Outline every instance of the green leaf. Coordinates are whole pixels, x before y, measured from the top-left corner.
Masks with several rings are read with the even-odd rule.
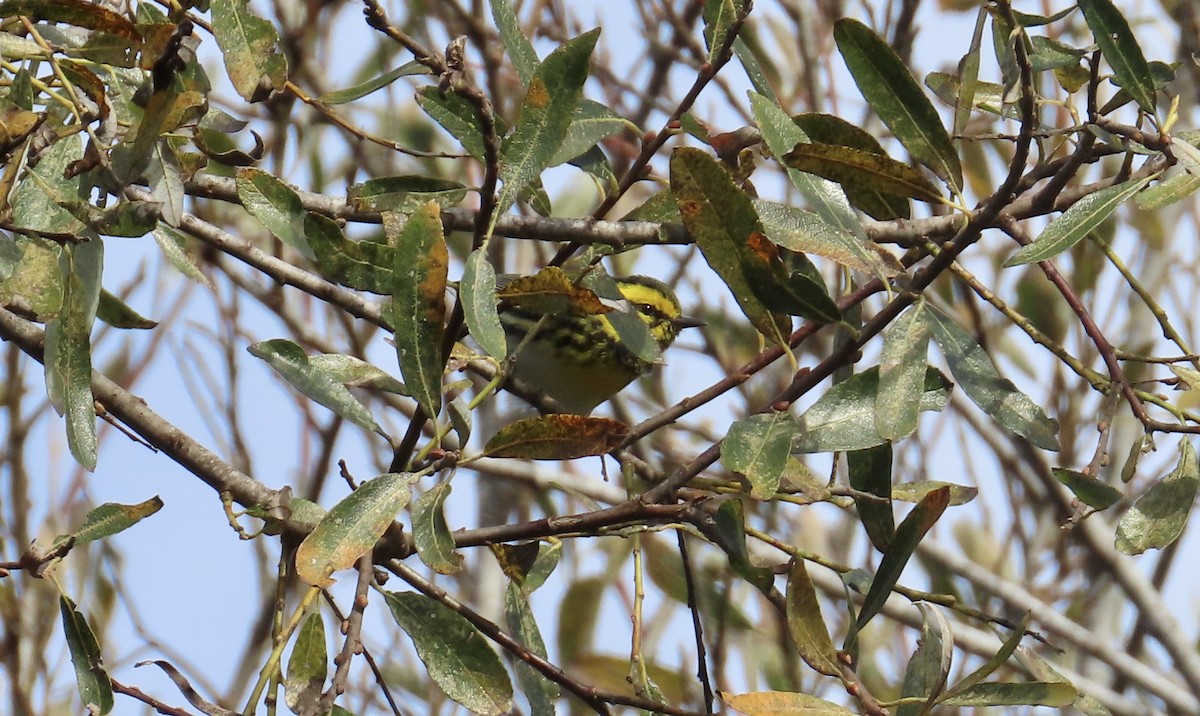
[[[871,29],[857,20],[843,18],[834,24],[834,38],[842,57],[864,97],[887,127],[914,157],[951,185],[956,191],[962,188],[962,170],[959,158],[937,112],[894,50]]]
[[[484,132],[475,107],[459,95],[451,93],[441,94],[436,87],[422,87],[416,92],[416,102],[425,112],[461,143],[466,151],[474,158],[482,162],[485,158],[483,139]],[[503,136],[506,126],[500,117],[495,117],[495,129],[498,135]]]
[[[630,121],[621,117],[604,105],[589,99],[581,99],[561,144],[549,162],[549,166],[555,166],[565,163],[582,155],[602,140],[626,130],[636,131],[638,129]]]
[[[814,145],[834,145],[856,149],[872,154],[886,157],[886,153],[878,141],[863,129],[836,116],[818,113],[805,113],[793,117],[793,121],[799,125]],[[867,183],[851,181],[840,183],[851,204],[878,220],[891,220],[911,217],[911,206],[906,198],[881,191]],[[935,187],[934,193],[939,193]]]
[[[533,79],[540,64],[538,57],[531,43],[521,30],[511,0],[490,0],[491,13],[503,43],[516,72],[523,85],[527,87]]]
[[[396,251],[393,246],[375,241],[351,241],[346,238],[335,220],[311,211],[305,218],[305,232],[308,243],[317,257],[317,265],[323,275],[343,285],[359,290],[380,294],[391,294],[393,287],[393,269]]]
[[[454,539],[447,524],[444,512],[444,504],[452,489],[451,482],[447,480],[440,483],[419,497],[413,508],[413,541],[422,560],[440,574],[454,574],[462,569],[465,559],[456,551]]]
[[[895,532],[895,525],[892,504],[892,468],[893,448],[888,442],[868,449],[850,451],[846,454],[850,486],[856,490],[873,495],[879,499],[869,499],[865,497],[853,497],[859,517],[873,546],[881,552],[886,552]]]
[[[978,707],[1028,705],[1055,707],[1069,707],[1079,695],[1074,686],[1065,682],[1036,682],[1012,683],[982,682],[966,691],[940,702],[941,705],[956,707]]]
[[[909,699],[916,698],[924,699],[923,703],[905,703],[896,707],[895,716],[920,716],[928,711],[945,686],[949,672],[954,647],[953,634],[949,623],[936,605],[918,602],[917,606],[922,614],[922,626],[916,650],[907,665],[901,691],[901,698]]]
[[[1105,510],[1117,503],[1123,498],[1124,493],[1115,487],[1093,476],[1076,471],[1063,468],[1052,468],[1055,477],[1063,484],[1083,503],[1097,510]]]
[[[789,168],[787,172],[793,184],[808,201],[816,213],[827,223],[854,236],[862,242],[866,242],[866,234],[840,186],[832,182]],[[777,159],[783,157],[799,143],[809,141],[803,130],[774,102],[759,94],[751,92],[749,96],[754,118],[770,151]]]
[[[327,93],[317,98],[320,102],[333,106],[350,102],[359,99],[391,84],[401,77],[430,74],[430,70],[416,60],[411,60],[398,67],[383,74],[347,88]]]
[[[459,285],[459,293],[466,323],[471,335],[483,350],[498,361],[503,361],[507,355],[507,345],[506,336],[498,315],[496,295],[496,273],[486,254],[486,249],[481,247],[470,254],[465,263],[464,272]]]
[[[704,31],[706,46],[708,50],[707,61],[712,62],[716,61],[721,51],[730,40],[729,34],[738,18],[744,13],[744,0],[706,0],[702,14],[705,26]]]
[[[1086,51],[1071,47],[1066,44],[1044,36],[1032,36],[1030,39],[1034,50],[1029,57],[1030,63],[1034,72],[1038,73],[1054,69],[1078,65],[1080,59],[1085,55]]]
[[[1027,612],[1003,644],[1001,649],[987,659],[981,666],[962,678],[951,688],[942,693],[939,698],[943,701],[958,694],[966,691],[1000,668],[1016,650],[1025,634],[1031,619],[1030,613]]]
[[[136,41],[143,40],[135,26],[124,16],[108,8],[79,0],[57,0],[53,2],[43,2],[36,0],[9,0],[0,4],[0,17],[7,18],[18,16],[25,16],[97,31]]]
[[[1200,176],[1189,173],[1182,173],[1170,177],[1138,194],[1134,200],[1137,206],[1144,211],[1153,211],[1188,198],[1200,189]]]
[[[385,592],[384,596],[394,620],[409,635],[420,659],[425,665],[429,675],[450,698],[478,715],[495,716],[509,712],[512,706],[512,686],[504,666],[481,634],[464,618],[440,603],[415,592]]]
[[[856,270],[867,272],[882,280],[896,274],[897,270],[887,265],[876,248],[862,239],[827,222],[817,214],[780,203],[762,200],[754,200],[753,205],[760,219],[764,232],[770,240],[779,246],[793,251],[819,255]]]
[[[395,347],[401,372],[407,386],[428,418],[434,418],[439,412],[442,404],[441,383],[445,359],[442,352],[442,343],[446,310],[445,296],[448,268],[448,255],[438,204],[430,202],[409,217],[406,223],[399,225],[402,218],[389,212],[383,213],[384,229],[395,248],[390,319],[395,331]]]
[[[951,372],[969,398],[1003,427],[1027,439],[1036,446],[1048,450],[1058,450],[1058,422],[1046,416],[1041,407],[1026,395],[1017,390],[1013,384],[1000,376],[987,352],[975,342],[969,333],[941,311],[935,309],[926,313],[925,317],[934,338],[947,360]]]
[[[919,542],[942,514],[949,503],[949,488],[932,491],[914,507],[897,528],[894,537],[882,559],[861,607],[856,623],[858,631],[862,629],[882,608]]]
[[[492,219],[507,210],[516,200],[519,194],[547,167],[566,137],[580,101],[591,55],[600,31],[595,29],[565,43],[549,55],[541,64],[530,81],[515,128],[503,144],[500,178],[503,184]]]
[[[727,469],[744,475],[751,485],[751,496],[759,500],[767,500],[775,495],[790,453],[789,449],[796,430],[795,420],[786,412],[755,415],[735,422],[731,426],[721,446],[721,459]]]
[[[801,143],[782,157],[783,162],[791,168],[816,175],[843,185],[858,185],[867,187],[881,194],[909,197],[932,203],[941,201],[941,193],[919,170],[886,156],[850,147],[809,143]]]
[[[875,404],[875,425],[881,437],[892,442],[902,439],[916,430],[924,387],[929,336],[929,329],[922,317],[927,311],[925,301],[919,301],[897,319],[886,329],[880,362],[879,381]]]
[[[279,37],[273,24],[254,15],[250,9],[248,0],[211,0],[212,30],[223,57],[227,73],[235,89],[242,98],[250,102],[266,100],[272,90],[281,89],[287,77],[287,59],[278,49]]]
[[[333,572],[350,567],[361,557],[369,552],[410,499],[411,486],[420,476],[408,473],[386,473],[363,483],[329,510],[298,547],[296,557],[297,576],[310,585],[328,587],[335,582],[329,577]]]
[[[514,581],[509,581],[505,593],[505,616],[509,631],[527,650],[543,658],[547,658],[547,651],[528,598],[527,592]],[[530,716],[555,716],[554,700],[560,695],[558,686],[528,664],[518,659],[513,666],[518,682],[530,704]]]
[[[247,349],[252,355],[263,360],[293,387],[309,398],[328,408],[340,416],[365,429],[377,432],[381,430],[368,409],[333,375],[319,366],[314,366],[300,346],[285,339],[274,339],[249,345]]]
[[[1052,221],[1033,242],[1023,247],[1003,263],[1004,268],[1031,263],[1048,259],[1072,247],[1103,222],[1123,203],[1147,185],[1154,176],[1134,179],[1100,190],[1081,199]]]
[[[876,400],[880,378],[878,367],[873,367],[849,378],[834,386],[797,419],[799,431],[792,447],[793,453],[812,453],[860,450],[884,444],[886,440],[880,436],[875,424]],[[953,384],[934,368],[927,368],[924,389],[919,402],[920,411],[939,411],[945,407]]]
[[[327,646],[323,620],[319,611],[314,611],[306,617],[299,630],[287,664],[286,676],[284,680],[285,702],[294,713],[304,713],[317,702],[321,695],[328,669]]]
[[[979,87],[979,73],[981,58],[982,37],[987,17],[987,7],[982,5],[978,8],[977,17],[968,53],[960,60],[957,81],[959,88],[954,106],[954,116],[952,126],[952,136],[960,137],[965,133]],[[960,148],[963,140],[958,140]]]
[[[353,356],[342,354],[318,354],[309,356],[308,360],[311,368],[327,376],[333,381],[352,387],[359,387],[372,390],[389,392],[401,395],[408,395],[407,388],[399,381],[379,368]]]
[[[101,650],[95,635],[86,618],[71,600],[65,596],[60,596],[60,608],[65,636],[75,673],[81,700],[85,708],[94,707],[97,714],[108,714],[114,706],[112,686],[101,659]]]
[[[75,546],[82,545],[120,533],[161,509],[163,505],[162,500],[157,496],[141,503],[130,505],[114,503],[105,503],[91,510],[86,517],[83,525],[69,535],[60,536],[53,543],[57,546],[69,537],[73,537]]]
[[[825,675],[839,677],[842,672],[837,653],[822,615],[814,586],[807,572],[804,560],[797,558],[792,561],[786,593],[786,616],[789,633],[801,657],[811,668]]]
[[[722,503],[715,516],[715,539],[719,547],[726,553],[733,571],[762,592],[768,595],[773,588],[774,578],[772,571],[768,568],[756,566],[750,561],[749,553],[746,543],[746,530],[743,504],[739,499],[733,498]]]
[[[388,211],[399,214],[409,214],[420,210],[432,200],[442,207],[452,207],[460,204],[467,194],[467,188],[455,181],[418,175],[402,175],[374,178],[351,187],[347,194],[347,201],[356,211],[371,212],[381,212]]]
[[[749,716],[855,716],[855,712],[829,701],[803,693],[765,691],[739,694],[720,693],[721,700],[730,707]]]
[[[198,283],[211,289],[213,285],[185,249],[186,237],[175,229],[165,224],[160,223],[158,227],[152,232],[152,236],[162,252],[168,263],[186,277]]]
[[[978,495],[978,488],[936,480],[918,480],[909,482],[903,482],[892,486],[892,500],[915,503],[919,502],[931,492],[944,488],[949,489],[949,506],[955,506],[971,502]]]
[[[1200,472],[1195,451],[1190,442],[1185,437],[1179,443],[1180,457],[1174,470],[1154,485],[1140,497],[1118,523],[1116,534],[1116,548],[1125,554],[1134,555],[1140,554],[1149,549],[1161,549],[1173,543],[1180,535],[1185,527],[1200,484]]]
[[[306,211],[298,194],[289,186],[270,173],[254,168],[241,168],[236,175],[236,183],[239,199],[248,212],[256,218],[279,240],[298,251],[307,258],[313,258],[314,254],[305,237],[304,222]]]
[[[95,469],[98,446],[95,426],[96,414],[91,386],[92,370],[90,335],[97,311],[101,289],[104,249],[103,242],[97,238],[80,244],[63,247],[60,259],[64,280],[64,290],[62,310],[59,317],[47,323],[45,337],[45,371],[48,393],[56,410],[66,418],[66,431],[69,449],[79,464],[89,471]]]
[[[773,62],[764,63],[759,61],[759,55],[763,53],[759,44],[752,34],[751,30],[744,26],[738,37],[734,42],[733,49],[747,76],[754,91],[772,101],[778,101],[765,72],[765,66],[772,66]],[[764,58],[764,60],[773,60],[773,58]],[[746,42],[749,35],[750,41]]]
[[[742,310],[756,329],[769,339],[777,341],[790,332],[790,319],[771,310],[763,303],[744,269],[750,237],[755,234],[762,235],[762,228],[749,197],[737,187],[725,169],[704,151],[695,148],[679,147],[672,154],[670,177],[671,185],[684,225],[695,239],[707,262],[729,287]]]
[[[115,328],[146,330],[156,327],[159,323],[144,317],[123,301],[106,290],[102,289],[98,302],[96,317]]]
[[[1133,97],[1142,110],[1150,114],[1155,113],[1155,94],[1154,83],[1150,68],[1125,18],[1111,0],[1079,0],[1078,4],[1101,52],[1113,70],[1119,85]]]
[[[539,460],[567,460],[582,457],[603,455],[617,448],[628,434],[628,426],[613,419],[564,414],[551,414],[518,420],[504,427],[485,444],[484,454],[494,457],[509,457]]]

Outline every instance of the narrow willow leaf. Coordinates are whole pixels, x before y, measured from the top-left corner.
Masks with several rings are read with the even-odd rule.
[[[866,242],[866,234],[840,186],[827,180],[789,168],[786,172],[793,184],[808,201],[815,212],[831,226],[851,234],[861,241]],[[803,130],[773,101],[759,94],[751,92],[749,96],[754,118],[771,153],[779,160],[799,143],[809,141]]]
[[[1132,179],[1096,192],[1081,199],[1052,221],[1033,242],[1022,247],[1002,265],[1008,267],[1026,264],[1048,259],[1072,247],[1107,218],[1123,203],[1147,185],[1154,176],[1137,179]]]
[[[376,431],[381,430],[367,408],[334,376],[317,366],[313,366],[301,347],[285,339],[274,339],[250,345],[247,349],[252,355],[263,360],[293,387],[309,398],[333,411],[338,415],[367,430]]]
[[[892,442],[902,439],[916,430],[924,386],[929,338],[929,330],[923,318],[927,311],[925,301],[918,301],[913,307],[901,315],[889,326],[884,335],[884,343],[880,360],[879,381],[875,404],[875,426],[881,437]]]
[[[943,692],[939,699],[943,701],[958,694],[966,691],[1000,668],[1016,650],[1025,634],[1031,620],[1031,614],[1027,612],[1003,644],[1000,650],[988,658],[982,665],[966,676],[962,677],[953,687]]]
[[[266,100],[272,90],[281,89],[287,78],[287,59],[278,48],[279,38],[274,25],[253,14],[247,0],[211,0],[212,30],[223,57],[227,73],[238,94],[247,101],[254,102]]]
[[[998,373],[990,357],[968,332],[939,310],[926,311],[925,318],[939,347],[945,356],[951,372],[969,398],[1003,427],[1027,439],[1036,446],[1048,450],[1058,450],[1058,422],[1046,416],[1041,407]]]
[[[675,150],[671,159],[670,183],[684,224],[695,240],[706,260],[731,290],[739,306],[755,328],[769,339],[778,340],[790,332],[790,319],[770,310],[759,297],[759,292],[768,288],[760,285],[758,292],[744,271],[747,243],[752,234],[762,234],[762,228],[749,197],[736,186],[727,172],[707,152],[694,148],[682,147]]]
[[[935,203],[941,201],[941,193],[919,170],[886,156],[851,147],[809,143],[801,143],[781,158],[788,167],[819,176],[842,185],[862,185],[882,194],[915,198],[926,202]]]
[[[64,290],[62,310],[59,317],[47,323],[45,339],[45,370],[48,393],[55,408],[65,417],[68,446],[76,461],[87,470],[95,470],[98,446],[95,425],[96,415],[91,385],[92,369],[90,334],[96,316],[101,290],[104,250],[103,242],[97,238],[77,245],[63,247],[60,257]]]
[[[774,576],[770,569],[754,565],[750,559],[746,541],[746,529],[743,503],[737,499],[730,499],[721,504],[715,517],[715,537],[717,544],[726,554],[735,573],[764,593],[770,593],[773,588]]]
[[[521,192],[546,168],[566,137],[580,101],[591,55],[600,31],[595,29],[565,43],[549,55],[537,69],[529,83],[516,126],[504,143],[500,175],[503,186],[497,200],[494,218],[508,209],[516,200]]]
[[[505,616],[509,631],[526,649],[542,658],[547,658],[547,651],[526,592],[516,581],[509,581],[505,593]],[[554,700],[560,695],[559,687],[528,664],[518,659],[514,666],[516,677],[530,705],[530,716],[555,716]]]
[[[764,232],[771,241],[782,247],[793,251],[819,255],[853,269],[863,271],[883,280],[898,273],[897,269],[885,263],[879,251],[872,245],[852,234],[828,223],[817,214],[780,203],[762,200],[754,200],[754,207],[759,216]]]
[[[1180,441],[1180,458],[1174,470],[1154,485],[1134,504],[1118,523],[1116,535],[1116,548],[1125,554],[1134,555],[1140,554],[1149,549],[1161,549],[1173,543],[1181,534],[1196,498],[1197,488],[1200,483],[1200,469],[1194,449],[1189,441],[1185,438]]]
[[[870,154],[886,157],[886,152],[876,139],[860,127],[833,115],[818,113],[804,113],[793,117],[793,121],[802,128],[814,145],[833,145],[861,150]],[[863,182],[849,181],[840,184],[851,204],[878,220],[884,221],[911,217],[911,205],[906,197],[880,191],[878,187]],[[934,187],[934,194],[939,193]]]
[[[448,255],[438,204],[431,202],[410,216],[401,228],[400,218],[386,211],[384,215],[384,228],[395,248],[390,316],[395,332],[395,344],[400,370],[407,386],[427,417],[433,418],[439,413],[442,403],[441,384],[444,361],[442,346],[446,310],[445,295],[448,267]]]
[[[140,41],[141,37],[136,28],[127,18],[111,9],[85,2],[62,2],[50,3],[10,1],[0,5],[0,17],[12,17],[20,15],[29,15],[56,23],[62,23],[118,36],[128,40]]]
[[[460,204],[467,194],[467,188],[460,183],[450,180],[417,175],[404,175],[374,178],[351,187],[347,194],[347,201],[356,211],[377,212],[388,211],[399,214],[409,214],[419,210],[432,200],[442,207],[452,207]]]
[[[1134,200],[1139,208],[1146,211],[1153,211],[1188,198],[1200,190],[1200,175],[1194,175],[1190,173],[1182,173],[1170,177],[1138,194]]]
[[[721,51],[730,40],[729,35],[733,25],[744,11],[743,4],[744,0],[706,0],[703,12],[703,19],[705,24],[704,35],[708,52],[707,61],[712,62],[717,60]]]
[[[140,503],[131,505],[112,503],[105,503],[91,510],[86,517],[83,525],[69,535],[60,536],[53,544],[58,545],[69,537],[73,537],[76,546],[84,544],[111,536],[121,532],[159,511],[163,505],[162,500],[157,496]]]
[[[213,284],[208,279],[185,248],[186,237],[171,227],[162,223],[151,233],[168,263],[186,277],[208,288],[213,288]]]
[[[488,441],[484,448],[484,454],[494,457],[511,457],[541,460],[563,460],[606,454],[620,445],[628,433],[628,425],[606,418],[561,414],[553,414],[519,420],[504,427]]]
[[[465,320],[471,335],[483,350],[498,361],[503,361],[507,355],[506,337],[497,310],[496,287],[496,273],[486,254],[486,249],[482,247],[471,253],[465,263],[464,272],[459,285],[459,292]]]
[[[811,453],[862,450],[883,444],[887,441],[880,436],[875,424],[876,399],[879,383],[879,369],[872,367],[834,386],[797,419],[799,431],[792,447],[793,453]],[[920,411],[939,411],[945,407],[953,384],[933,368],[928,368],[925,375],[924,391],[919,399]]]
[[[413,541],[422,560],[440,574],[454,574],[462,569],[464,562],[463,556],[456,551],[454,539],[447,524],[444,511],[444,504],[452,489],[450,480],[445,480],[419,497],[413,508]]]
[[[589,99],[581,99],[561,144],[549,162],[549,166],[556,166],[570,161],[584,154],[602,140],[626,130],[636,131],[637,127],[628,120],[621,117],[604,105]]]
[[[405,473],[387,473],[365,482],[328,511],[313,530],[298,547],[296,556],[297,574],[305,582],[314,586],[327,587],[335,582],[329,577],[333,572],[350,567],[362,556],[368,553],[410,499],[411,485],[418,479],[417,475]]]
[[[393,267],[395,260],[395,248],[387,244],[373,241],[351,241],[346,238],[335,220],[311,211],[305,218],[305,231],[307,239],[317,258],[317,264],[323,275],[343,285],[359,290],[380,294],[391,294],[393,287]]]
[[[390,85],[398,79],[407,76],[430,74],[430,70],[416,60],[411,60],[379,76],[378,76],[344,89],[330,92],[317,98],[320,102],[333,106],[350,102],[361,98]]]
[[[1062,483],[1083,503],[1094,509],[1102,511],[1107,509],[1121,500],[1124,494],[1121,490],[1093,476],[1076,471],[1062,468],[1052,468],[1053,475]]]
[[[505,667],[479,631],[464,618],[440,603],[414,592],[385,592],[384,596],[394,620],[409,636],[419,657],[425,665],[430,677],[451,699],[477,714],[495,716],[508,713],[512,706],[512,686]]]
[[[318,354],[309,357],[309,363],[312,368],[327,376],[333,381],[349,386],[394,393],[400,395],[409,395],[405,385],[382,370],[356,357],[343,354]]]
[[[1055,707],[1069,707],[1079,695],[1075,687],[1067,682],[1028,682],[1022,683],[998,682],[982,682],[963,692],[943,701],[941,705],[955,707],[976,707],[1025,705]]]
[[[75,673],[80,697],[84,707],[98,714],[107,714],[112,710],[114,703],[112,686],[101,660],[101,650],[95,635],[86,618],[71,600],[65,596],[60,596],[60,609],[66,641]]]
[[[896,501],[918,503],[931,492],[944,488],[949,490],[949,506],[955,506],[970,503],[978,494],[978,488],[936,480],[918,480],[909,482],[903,482],[892,486],[892,499]]]
[[[767,691],[736,694],[720,692],[720,697],[725,704],[748,716],[853,716],[857,713],[835,703],[808,694],[791,692]]]
[[[847,461],[850,486],[856,490],[877,497],[873,499],[854,496],[855,508],[873,546],[881,552],[886,552],[895,531],[894,515],[892,505],[892,467],[893,447],[886,443],[875,447],[847,452]]]
[[[772,101],[778,101],[770,82],[766,76],[765,67],[772,66],[773,62],[764,63],[759,61],[759,55],[763,53],[758,42],[752,37],[748,43],[747,38],[752,32],[744,26],[733,46],[734,53],[741,64],[754,91]]]
[[[120,329],[146,330],[156,327],[158,323],[143,316],[123,301],[106,290],[102,289],[98,303],[96,317],[112,327]]]
[[[960,60],[958,80],[959,90],[954,106],[954,117],[952,127],[952,136],[961,137],[965,131],[974,105],[979,83],[978,77],[981,59],[982,36],[987,16],[987,8],[982,4],[978,9],[976,23],[972,35],[971,43],[967,54]],[[961,146],[962,139],[956,140]]]
[[[962,169],[958,155],[938,114],[902,61],[889,44],[868,27],[857,20],[845,18],[835,22],[834,37],[840,53],[865,99],[906,149],[918,160],[958,191],[962,186]]]
[[[787,586],[786,601],[786,617],[790,636],[802,659],[812,668],[822,674],[838,677],[842,673],[837,653],[822,615],[814,586],[808,574],[803,559],[793,559]]]
[[[945,510],[949,502],[949,488],[943,488],[930,493],[913,508],[897,528],[893,539],[882,559],[861,607],[856,623],[858,631],[862,629],[882,608],[917,545]]]
[[[168,140],[162,139],[153,146],[153,155],[145,171],[146,181],[151,193],[150,201],[158,205],[160,218],[163,223],[173,227],[179,227],[185,211],[185,188],[181,165],[176,150]]]
[[[489,0],[493,19],[499,32],[502,41],[517,74],[523,85],[527,87],[532,81],[540,62],[531,43],[521,30],[511,0]]]
[[[759,500],[767,500],[775,495],[790,453],[790,446],[795,434],[796,426],[794,419],[786,412],[753,415],[733,423],[721,445],[721,460],[727,469],[744,475],[751,486],[751,496]]]
[[[287,664],[286,676],[284,680],[285,702],[294,713],[304,713],[314,707],[320,697],[328,671],[327,645],[323,620],[319,612],[314,611],[306,617],[299,630]]]
[[[417,90],[415,98],[418,106],[461,143],[465,150],[476,160],[485,161],[485,156],[483,139],[484,132],[475,107],[459,95],[452,93],[443,94],[435,87],[423,87]],[[495,117],[496,131],[500,137],[506,132],[506,126],[500,117]]]
[[[1102,54],[1114,71],[1118,84],[1133,97],[1143,111],[1151,114],[1155,113],[1155,88],[1150,68],[1125,18],[1111,0],[1079,0],[1078,4]]]
[[[305,238],[304,223],[306,212],[299,196],[293,189],[268,172],[254,168],[242,168],[236,173],[236,183],[239,199],[248,212],[256,218],[279,240],[310,258],[315,257]]]
[[[901,698],[908,699],[919,698],[925,701],[916,703],[910,702],[900,704],[895,711],[896,716],[920,716],[927,712],[944,688],[949,673],[954,646],[952,628],[938,606],[918,601],[917,606],[922,614],[922,626],[916,650],[907,665],[901,691]]]

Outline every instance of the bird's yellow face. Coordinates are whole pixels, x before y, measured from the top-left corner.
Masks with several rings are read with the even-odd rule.
[[[512,351],[522,343],[527,332],[541,322],[532,339],[524,343],[512,372],[517,379],[539,390],[571,412],[586,414],[641,375],[650,371],[655,363],[635,355],[610,319],[611,314],[580,315],[565,313],[545,317],[519,311],[501,313]],[[643,276],[616,278],[617,288],[630,307],[644,323],[660,351],[671,345],[681,329],[699,324],[684,316],[679,302],[673,291],[661,281]]]

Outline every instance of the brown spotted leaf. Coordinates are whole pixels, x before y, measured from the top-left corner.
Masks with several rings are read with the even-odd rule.
[[[484,449],[485,454],[494,457],[511,457],[541,460],[564,460],[606,454],[621,444],[629,430],[628,425],[606,418],[559,414],[552,414],[520,420],[506,426],[488,441]]]

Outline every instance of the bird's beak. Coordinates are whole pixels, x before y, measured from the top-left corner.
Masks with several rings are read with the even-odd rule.
[[[686,316],[681,316],[671,321],[675,328],[681,330],[687,328],[691,328],[700,327],[706,325],[704,321],[694,317]]]

